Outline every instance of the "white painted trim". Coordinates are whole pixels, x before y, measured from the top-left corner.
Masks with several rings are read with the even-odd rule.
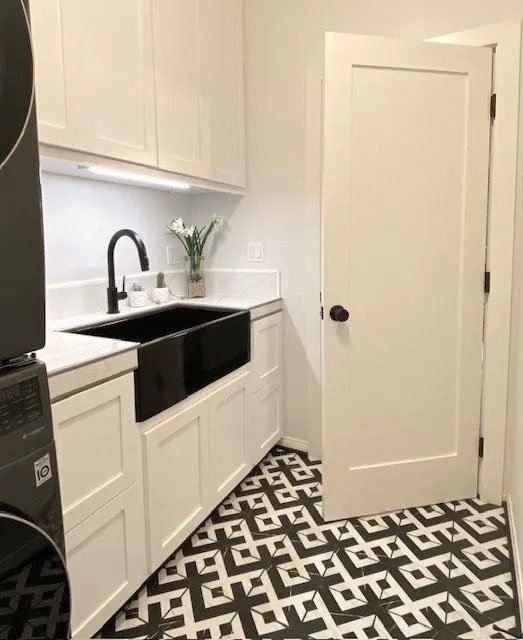
[[[513,22],[505,22],[463,32],[432,38],[433,42],[460,44],[471,46],[492,46],[496,48],[495,63],[494,89],[497,94],[497,112],[492,131],[487,268],[492,273],[492,285],[486,309],[485,322],[485,342],[481,432],[485,440],[484,458],[480,462],[478,485],[480,498],[491,503],[500,504],[503,496],[503,485],[507,407],[514,246],[517,182],[519,101],[521,42],[521,20]]]
[[[283,436],[278,443],[281,445],[293,449],[307,453],[308,451],[309,443],[302,439],[289,436]]]
[[[508,523],[511,539],[514,564],[515,576],[518,594],[519,617],[520,621],[523,611],[523,579],[521,559],[519,553],[519,549],[516,524],[514,518],[513,506],[510,494],[507,493],[504,497],[507,505]]]

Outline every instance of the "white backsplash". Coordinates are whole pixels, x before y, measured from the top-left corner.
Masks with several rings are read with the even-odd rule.
[[[107,304],[106,290],[107,286],[107,278],[47,285],[46,314],[48,322],[105,311]],[[275,270],[244,270],[210,269],[205,272],[207,296],[236,296],[263,298],[280,297],[280,272]],[[165,271],[166,282],[172,294],[182,299],[186,294],[186,275],[184,270]],[[126,278],[126,290],[135,282],[142,284],[148,291],[156,286],[156,272],[130,274]],[[118,288],[122,288],[122,277],[116,279]]]

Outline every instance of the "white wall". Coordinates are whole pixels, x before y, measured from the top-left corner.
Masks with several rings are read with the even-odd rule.
[[[213,267],[246,266],[245,243],[250,240],[265,240],[267,250],[266,266],[281,269],[283,294],[287,310],[285,328],[285,420],[287,435],[310,441],[312,451],[317,455],[321,449],[319,377],[320,373],[320,336],[319,311],[320,277],[320,215],[319,211],[321,152],[321,74],[323,54],[323,35],[326,30],[417,38],[423,38],[523,16],[523,0],[379,0],[246,0],[246,107],[248,166],[248,196],[241,201],[214,197],[198,197],[194,211],[195,219],[216,210],[229,218],[229,230],[213,257]]]
[[[189,213],[189,201],[187,195],[171,194],[156,190],[43,173],[42,181],[47,283],[51,284],[107,277],[107,245],[113,233],[122,228],[129,228],[137,232],[145,241],[152,271],[167,270],[166,246],[178,242],[165,232],[165,224],[171,217],[178,216],[186,217]],[[117,274],[140,272],[137,250],[131,240],[122,238],[115,249]]]
[[[519,558],[523,560],[523,312],[523,216],[520,208],[516,220],[516,233],[513,306],[512,313],[511,354],[509,387],[506,459],[505,478],[505,490],[509,494],[514,520],[513,538],[519,552]]]

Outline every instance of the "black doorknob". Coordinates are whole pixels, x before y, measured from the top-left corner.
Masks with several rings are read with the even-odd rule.
[[[349,313],[343,306],[339,305],[334,305],[330,310],[330,315],[331,319],[337,322],[346,322],[349,318]]]

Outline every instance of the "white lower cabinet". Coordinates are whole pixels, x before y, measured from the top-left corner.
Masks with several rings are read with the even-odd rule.
[[[208,401],[204,400],[168,419],[144,435],[146,474],[146,490],[148,498],[150,555],[151,565],[155,567],[168,557],[201,522],[209,503],[209,434]]]
[[[277,378],[265,386],[259,391],[250,396],[248,417],[249,429],[249,438],[252,449],[251,459],[253,464],[257,464],[282,437],[282,396],[281,379]]]
[[[68,531],[134,483],[142,478],[141,451],[141,438],[134,416],[134,380],[132,372],[101,384],[52,404],[53,421],[58,460],[65,531]]]
[[[251,376],[250,368],[228,377],[222,386],[199,396],[191,403],[186,401],[179,410],[174,409],[167,419],[144,433],[145,479],[146,510],[148,514],[149,550],[149,572],[153,571],[174,552],[220,502],[243,478],[251,468],[250,451],[248,443],[247,414],[248,393]]]
[[[250,462],[249,448],[247,442],[247,413],[248,383],[250,379],[251,373],[247,372],[215,393],[210,398],[210,464],[211,486],[211,501],[217,505],[241,480],[246,473]]]
[[[153,571],[165,561],[241,481],[282,436],[281,344],[281,313],[253,322],[253,358],[250,363],[140,426],[134,420],[133,376],[130,372],[54,403],[53,416],[65,520],[67,561],[72,587],[72,631],[74,637],[90,637],[127,601]]]
[[[66,534],[66,554],[72,594],[72,637],[84,638],[91,637],[133,594],[140,586],[147,576],[143,497],[142,487],[140,483],[131,487],[105,505]]]

